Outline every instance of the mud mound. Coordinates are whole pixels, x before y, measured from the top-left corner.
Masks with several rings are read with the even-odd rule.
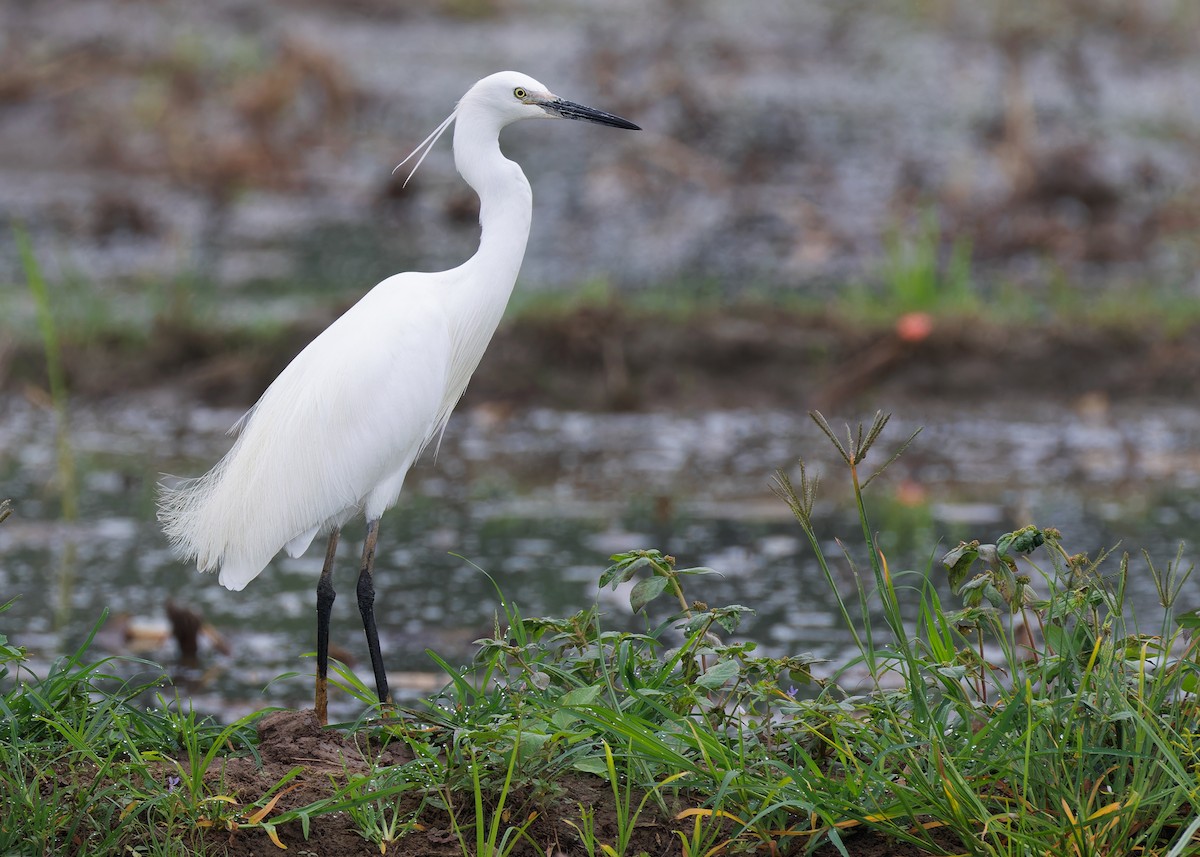
[[[228,760],[221,772],[224,793],[233,795],[244,806],[257,802],[298,766],[303,771],[288,783],[293,787],[282,796],[273,814],[327,799],[346,783],[347,774],[361,774],[377,766],[403,764],[414,758],[398,741],[383,748],[364,735],[320,728],[313,710],[276,712],[258,723],[260,762],[248,757]],[[593,808],[597,840],[611,843],[617,836],[617,817],[608,784],[596,777],[569,775],[556,780],[551,790],[546,784],[518,783],[508,795],[510,818],[515,820],[538,814],[527,830],[532,841],[546,844],[542,854],[581,854],[577,836],[565,820],[577,820],[580,806]],[[341,857],[379,855],[379,847],[364,838],[348,812],[314,815],[306,837],[299,822],[279,826],[275,832],[291,853]],[[427,809],[421,818],[422,826],[387,851],[411,857],[462,857],[462,848],[445,812]],[[679,844],[673,826],[657,816],[651,803],[637,823],[628,853],[675,854]],[[212,853],[238,857],[261,857],[279,852],[264,832],[256,830],[216,831],[206,840]],[[920,857],[928,852],[867,831],[847,830],[843,835],[852,857]],[[456,812],[468,836],[473,836],[472,795],[462,794]],[[398,798],[402,812],[416,811],[419,796],[406,794]],[[840,852],[829,844],[814,852],[817,857],[830,857]],[[962,846],[948,835],[943,842],[949,851]],[[523,843],[514,853],[518,855],[533,854]],[[703,803],[702,795],[686,805]]]

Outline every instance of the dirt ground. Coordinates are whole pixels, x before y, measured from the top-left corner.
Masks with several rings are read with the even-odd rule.
[[[231,760],[224,769],[225,788],[245,805],[254,802],[298,764],[304,768],[297,787],[282,797],[276,811],[302,806],[329,796],[337,783],[344,783],[346,774],[367,771],[367,757],[384,764],[403,764],[413,758],[403,745],[393,744],[385,748],[360,745],[341,731],[321,729],[312,710],[279,712],[263,720],[259,726],[261,769],[251,757]],[[603,841],[613,841],[617,827],[606,783],[596,777],[566,776],[558,781],[559,795],[537,796],[518,784],[508,801],[514,819],[524,818],[533,810],[539,815],[527,831],[535,841],[546,843],[548,853],[576,853],[579,843],[563,818],[578,819],[578,804],[596,807],[596,830]],[[283,844],[299,852],[333,856],[378,854],[378,847],[363,838],[348,813],[335,813],[314,818],[307,840],[298,824],[281,827],[277,831]],[[398,853],[411,857],[461,857],[461,847],[446,815],[441,820],[425,818],[425,828],[408,835]],[[259,831],[214,834],[212,844],[231,857],[271,854],[279,850]],[[631,853],[665,854],[677,847],[670,827],[648,814],[637,826],[636,844]],[[464,805],[459,807],[460,819],[471,819],[470,795],[461,795]],[[416,808],[415,797],[405,802],[405,810]]]
[[[377,747],[359,746],[342,731],[320,729],[312,710],[279,712],[264,719],[259,725],[261,768],[250,758],[232,759],[213,776],[223,776],[223,791],[236,797],[244,805],[252,804],[298,765],[304,771],[292,781],[296,786],[281,797],[274,814],[328,797],[349,772],[365,772],[368,756],[386,764],[402,764],[412,758],[402,746]],[[509,804],[514,818],[526,817],[531,810],[539,814],[527,831],[535,842],[545,843],[545,854],[566,855],[583,853],[578,839],[564,820],[578,818],[578,804],[593,807],[599,841],[613,842],[616,832],[616,817],[607,784],[598,778],[581,775],[560,778],[558,795],[536,796],[519,786],[514,789]],[[380,849],[361,836],[353,820],[345,812],[314,817],[307,838],[298,823],[277,827],[277,834],[290,853],[328,857],[378,854]],[[459,842],[446,820],[440,825],[426,817],[426,828],[409,834],[398,849],[388,850],[409,857],[462,857]],[[670,824],[647,810],[639,820],[628,854],[678,855],[679,844]],[[260,830],[214,831],[207,840],[215,853],[231,857],[263,857],[280,851]],[[865,831],[849,831],[844,837],[852,857],[922,857],[929,852]],[[936,837],[948,850],[962,850],[951,835]],[[839,852],[830,845],[817,849],[815,857],[832,857]],[[463,806],[460,811],[470,820],[472,810]]]

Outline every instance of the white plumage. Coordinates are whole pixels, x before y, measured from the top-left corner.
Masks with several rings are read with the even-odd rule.
[[[234,429],[238,437],[228,454],[206,475],[161,489],[159,518],[173,547],[202,571],[220,569],[220,583],[233,591],[243,589],[281,549],[296,557],[323,531],[332,533],[323,579],[328,577],[340,526],[359,512],[372,524],[398,499],[406,473],[423,448],[443,429],[497,327],[515,283],[529,236],[532,202],[529,183],[519,166],[502,155],[497,137],[504,126],[526,118],[573,118],[629,129],[638,127],[618,117],[560,99],[535,80],[515,72],[499,72],[474,84],[452,113],[416,150],[417,167],[451,121],[455,124],[453,144],[456,168],[480,197],[480,249],[463,265],[441,273],[403,273],[385,279],[321,334],[288,365]],[[369,537],[363,567],[370,598],[365,598],[361,578],[359,600],[370,643],[374,620],[368,616],[374,596],[369,577],[375,542]],[[326,596],[324,620],[318,587],[318,658],[321,662],[321,627],[334,597],[330,588]],[[375,649],[371,651],[378,681],[383,682]],[[320,687],[317,710],[323,715]]]
[[[220,567],[220,583],[233,591],[243,589],[285,544],[293,557],[302,553],[320,531],[342,524],[359,510],[375,519],[396,501],[406,472],[423,446],[440,427],[462,390],[448,387],[455,334],[444,299],[455,288],[451,277],[441,289],[427,278],[402,273],[379,284],[300,353],[278,377],[239,424],[237,441],[223,460],[206,475],[163,492],[160,515],[169,538],[205,572]]]

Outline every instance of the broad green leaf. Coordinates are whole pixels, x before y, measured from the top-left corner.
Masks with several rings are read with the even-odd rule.
[[[754,613],[755,611],[751,608],[735,604],[713,611],[715,620],[727,633],[733,633],[736,629],[740,622],[742,614],[747,613]]]
[[[576,688],[564,694],[560,701],[563,706],[577,706],[590,704],[599,696],[603,689],[603,685],[594,685]]]
[[[979,574],[968,582],[959,586],[955,590],[962,596],[964,607],[978,607],[982,602],[985,588],[991,585],[990,578],[987,574]]]
[[[696,681],[697,685],[706,689],[713,690],[718,689],[737,676],[739,668],[736,661],[729,660],[716,663],[702,674]]]
[[[1050,649],[1056,652],[1062,652],[1065,648],[1068,642],[1068,638],[1064,629],[1059,625],[1055,623],[1046,623],[1043,629],[1043,635]]]
[[[554,713],[551,718],[553,725],[560,730],[569,728],[573,723],[580,719],[580,715],[570,709],[574,707],[588,705],[595,701],[602,691],[602,685],[588,686],[573,689],[562,696],[560,702],[562,708]]]
[[[540,751],[550,740],[551,736],[547,734],[538,732],[521,732],[519,740],[520,750],[523,757],[527,757]]]
[[[1200,628],[1200,609],[1194,609],[1178,615],[1177,622],[1181,628],[1192,630]]]
[[[601,574],[598,584],[601,589],[607,586],[613,586],[630,579],[639,567],[649,562],[644,557],[637,559],[631,556],[617,555],[620,559],[608,568]]]
[[[1002,555],[1015,553],[1028,554],[1040,547],[1045,541],[1044,532],[1035,526],[1028,526],[1019,530],[1002,535],[997,541],[998,552]]]
[[[807,668],[797,668],[789,670],[787,674],[790,681],[796,683],[809,685],[813,680],[811,669]]]
[[[963,542],[942,557],[941,562],[947,570],[949,581],[954,592],[959,595],[959,587],[966,578],[972,566],[978,557],[979,541]]]
[[[639,611],[648,603],[660,595],[665,589],[669,581],[667,577],[656,575],[639,581],[630,592],[630,606],[635,613]]]
[[[603,776],[607,774],[607,764],[604,756],[588,756],[576,760],[572,765],[573,768],[582,772]]]
[[[998,610],[1010,608],[1009,602],[995,585],[989,581],[983,588],[984,595],[992,606]]]
[[[936,669],[938,673],[953,680],[959,680],[963,679],[967,672],[966,666],[943,666]]]
[[[721,573],[709,567],[688,567],[690,568],[678,569],[675,573],[679,575],[720,575]]]

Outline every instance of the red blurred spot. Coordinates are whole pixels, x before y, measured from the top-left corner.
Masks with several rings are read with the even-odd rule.
[[[896,489],[895,498],[900,505],[911,508],[923,506],[928,502],[927,492],[924,486],[916,481],[903,480]]]
[[[925,339],[931,334],[934,324],[932,316],[925,312],[908,312],[899,317],[895,324],[895,332],[903,342],[916,343]]]

